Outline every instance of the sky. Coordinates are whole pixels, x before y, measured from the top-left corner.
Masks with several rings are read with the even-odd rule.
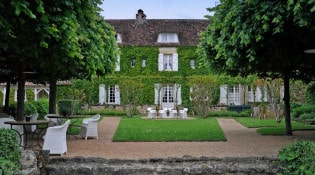
[[[103,10],[101,14],[105,19],[134,19],[138,9],[142,9],[146,15],[148,19],[205,19],[204,16],[211,14],[205,8],[213,7],[221,1],[219,0],[103,0],[103,4],[100,6]]]

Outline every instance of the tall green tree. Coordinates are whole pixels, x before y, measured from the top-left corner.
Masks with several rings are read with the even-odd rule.
[[[101,9],[97,6],[103,1],[97,0],[78,1],[64,0],[58,0],[54,1],[42,0],[30,1],[16,0],[14,1],[7,1],[0,3],[1,12],[0,23],[1,30],[0,34],[4,41],[0,46],[1,62],[5,63],[7,68],[0,72],[1,76],[5,73],[10,80],[18,79],[18,120],[23,119],[24,87],[25,80],[32,80],[38,82],[50,83],[50,108],[49,112],[56,113],[56,82],[59,80],[68,80],[71,78],[90,78],[96,75],[102,75],[111,71],[115,63],[115,56],[116,47],[114,31],[104,20],[99,13]],[[25,74],[25,72],[37,72],[33,75]]]
[[[299,79],[307,82],[314,78],[315,54],[309,54],[304,51],[315,48],[315,1],[303,0],[285,0],[273,1],[269,0],[265,1],[255,0],[221,0],[221,4],[209,10],[210,12],[215,11],[214,15],[211,19],[211,23],[203,34],[200,46],[203,59],[209,61],[210,67],[217,72],[224,72],[234,76],[256,74],[262,77],[281,78],[284,80],[284,94],[286,134],[292,135],[290,116],[290,92],[289,79]]]

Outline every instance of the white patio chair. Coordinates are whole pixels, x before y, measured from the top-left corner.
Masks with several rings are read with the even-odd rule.
[[[162,118],[167,118],[167,113],[166,115],[167,108],[162,108],[164,109],[159,110],[159,117]]]
[[[176,118],[177,116],[177,110],[173,109],[171,109],[170,112],[170,118]]]
[[[60,120],[62,119],[54,118],[49,118],[49,116],[59,116],[56,114],[48,114],[44,116],[44,119],[48,121],[50,121],[49,126],[53,126],[62,125],[62,122]]]
[[[71,121],[72,120],[67,120],[63,125],[48,127],[46,133],[44,140],[43,148],[41,149],[45,150],[49,150],[50,152],[50,154],[59,154],[61,155],[67,152],[67,146],[66,135],[67,129]]]
[[[86,141],[88,137],[96,137],[97,140],[98,138],[98,122],[100,119],[100,114],[97,114],[93,116],[94,117],[83,119],[83,121],[81,126],[81,130],[80,132],[81,138],[85,138]]]
[[[28,125],[26,126],[25,127],[26,131],[29,132],[34,132],[37,128],[36,127],[38,126],[34,125]],[[30,121],[36,121],[38,118],[39,114],[37,113],[35,113],[31,115]]]
[[[151,108],[147,108],[148,114],[148,118],[152,119],[153,118],[156,116],[156,110],[154,110]]]
[[[187,114],[188,108],[184,108],[183,110],[180,110],[179,115],[182,119],[186,119],[187,118]]]

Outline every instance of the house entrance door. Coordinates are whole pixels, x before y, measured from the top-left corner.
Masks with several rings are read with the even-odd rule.
[[[162,102],[161,107],[164,108],[174,108],[174,85],[166,85],[165,87],[164,85],[161,91]]]

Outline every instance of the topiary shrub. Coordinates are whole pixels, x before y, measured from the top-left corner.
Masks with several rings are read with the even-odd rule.
[[[284,174],[290,174],[309,175],[313,175],[315,171],[315,142],[307,141],[301,141],[288,146],[283,148],[279,151],[279,156],[281,167],[283,168],[281,173]]]
[[[8,129],[1,129],[0,127],[0,174],[11,175],[13,175],[22,174],[20,170],[21,168],[19,162],[21,155],[17,138],[17,134],[14,130]]]

